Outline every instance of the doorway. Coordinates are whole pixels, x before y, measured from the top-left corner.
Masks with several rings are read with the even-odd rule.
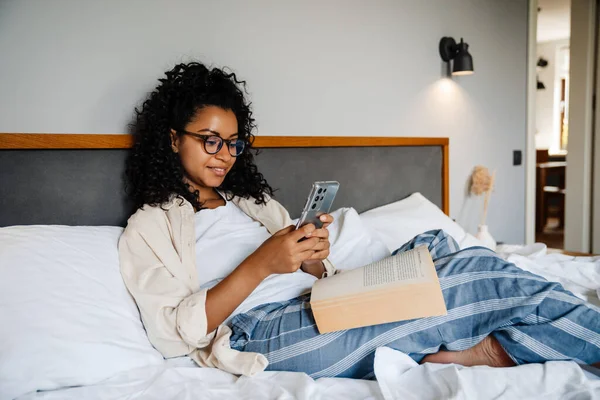
[[[598,60],[598,0],[570,0],[569,65],[569,73],[564,83],[565,117],[561,117],[560,107],[562,80],[554,81],[558,90],[553,92],[557,95],[558,119],[556,134],[559,142],[553,141],[548,145],[548,162],[563,162],[550,159],[554,155],[550,150],[551,146],[559,146],[558,156],[565,152],[565,168],[566,192],[564,196],[564,250],[571,252],[600,254],[600,184],[593,184],[600,179],[600,157],[594,157],[595,153],[600,155],[600,140],[594,138],[600,119],[600,108],[595,107],[595,93],[600,90],[600,64]],[[528,56],[527,119],[526,200],[526,244],[532,244],[536,238],[536,225],[548,226],[543,217],[536,223],[539,199],[537,193],[542,186],[536,184],[538,171],[537,153],[536,146],[536,136],[549,138],[538,130],[537,106],[538,94],[538,77],[544,72],[543,67],[538,66],[538,17],[543,15],[544,9],[549,10],[565,6],[563,0],[529,0]]]
[[[567,156],[568,152],[569,115],[570,38],[571,0],[537,0],[536,59],[535,134],[535,241],[545,243],[549,248],[564,249],[564,240]]]

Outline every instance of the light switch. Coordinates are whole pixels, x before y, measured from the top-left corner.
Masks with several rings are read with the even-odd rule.
[[[522,151],[520,150],[514,150],[513,153],[513,165],[516,166],[517,166],[522,164]]]

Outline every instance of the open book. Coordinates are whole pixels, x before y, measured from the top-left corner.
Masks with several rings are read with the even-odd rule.
[[[311,306],[319,332],[322,333],[424,317],[446,315],[447,311],[433,261],[426,246],[421,246],[412,250],[407,251],[371,264],[316,281],[312,287]]]

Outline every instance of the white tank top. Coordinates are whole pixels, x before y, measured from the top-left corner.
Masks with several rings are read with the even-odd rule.
[[[227,276],[248,256],[252,253],[266,240],[272,236],[264,226],[247,215],[233,203],[227,201],[225,205],[214,209],[203,209],[195,214],[196,252],[196,263],[201,288],[210,289]],[[272,302],[283,301],[296,297],[310,290],[316,278],[299,270],[295,273],[270,275],[251,294],[232,314],[224,323],[228,323],[235,315],[248,311],[259,305]]]

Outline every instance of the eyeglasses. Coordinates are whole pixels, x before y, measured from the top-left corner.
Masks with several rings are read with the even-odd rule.
[[[209,154],[214,154],[218,153],[221,149],[224,142],[227,144],[227,147],[231,156],[236,157],[242,154],[245,148],[246,144],[244,140],[240,139],[228,139],[230,140],[223,139],[219,136],[215,135],[204,135],[183,130],[176,131],[181,134],[185,134],[191,136],[196,137],[202,140],[205,151]]]

